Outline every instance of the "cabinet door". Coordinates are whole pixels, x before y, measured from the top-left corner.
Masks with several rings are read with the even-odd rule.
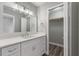
[[[39,51],[40,55],[44,54],[46,51],[46,43],[45,36],[41,36],[43,37],[39,37],[38,40],[40,40],[40,42],[36,44],[40,45],[37,47],[39,47]]]
[[[41,43],[39,38],[37,38],[34,43],[35,43],[34,46],[35,50],[34,51],[34,55],[37,56],[41,56],[41,50],[40,52],[41,46],[40,45]]]
[[[32,49],[32,45],[27,43],[28,42],[23,42],[21,45],[21,55],[24,56],[32,56],[33,52]]]
[[[45,36],[44,36],[40,38],[40,43],[41,41],[40,47],[41,45],[41,50],[40,50],[42,55],[43,54],[46,52],[46,40]]]
[[[21,44],[21,55],[24,56],[34,56],[41,55],[39,53],[40,49],[39,42],[41,41],[37,39],[34,39],[29,41],[23,42]]]
[[[5,56],[20,56],[20,44],[14,44],[16,45],[7,46],[9,47],[2,48],[2,55]]]
[[[23,42],[21,44],[21,55],[24,56],[41,56],[44,52],[45,54],[45,37],[40,37],[29,41]]]

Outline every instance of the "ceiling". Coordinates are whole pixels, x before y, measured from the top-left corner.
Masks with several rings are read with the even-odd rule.
[[[33,2],[31,3],[38,7],[48,2]]]

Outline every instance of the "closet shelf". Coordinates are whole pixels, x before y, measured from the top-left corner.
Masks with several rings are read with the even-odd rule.
[[[59,17],[61,18],[49,19],[50,20],[63,20],[63,17]]]

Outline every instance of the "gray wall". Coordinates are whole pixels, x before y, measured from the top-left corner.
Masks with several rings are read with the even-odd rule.
[[[63,35],[64,37],[63,32],[63,18],[61,19],[57,20],[59,19],[54,20],[50,20],[49,23],[49,42],[57,43],[58,44],[62,44],[62,46],[64,42],[63,41]]]
[[[78,18],[78,43],[79,41],[79,16]],[[79,55],[79,42],[78,44],[78,57]],[[79,15],[79,11],[78,12],[78,17]],[[79,9],[79,8],[78,6],[78,11]],[[78,5],[79,6],[79,2]]]
[[[71,7],[71,45],[72,49],[71,54],[76,56],[77,54],[78,56],[78,3],[76,2],[72,2],[71,5],[72,9]]]

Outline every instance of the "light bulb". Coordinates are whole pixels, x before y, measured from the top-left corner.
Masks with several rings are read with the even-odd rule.
[[[31,11],[28,13],[31,15],[33,15],[33,12]]]
[[[29,13],[28,9],[25,9],[25,12],[28,13]]]

